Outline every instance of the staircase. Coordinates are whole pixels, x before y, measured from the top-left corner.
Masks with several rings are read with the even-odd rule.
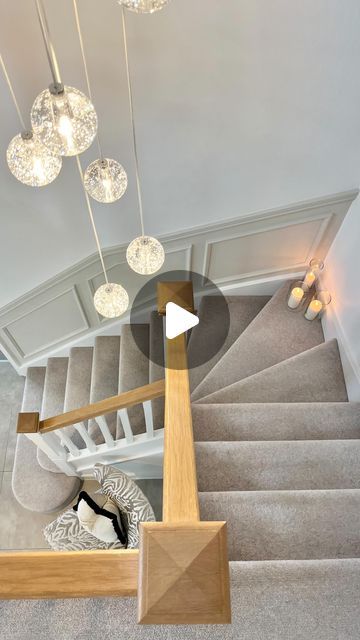
[[[301,313],[292,312],[286,307],[287,284],[272,297],[242,296],[229,298],[230,328],[227,340],[218,354],[201,366],[190,369],[191,397],[201,521],[226,521],[228,528],[228,552],[230,563],[233,623],[218,635],[215,627],[187,627],[188,631],[177,636],[198,639],[213,637],[257,639],[347,640],[360,637],[360,618],[357,605],[360,582],[360,403],[349,402],[336,340],[325,342],[320,322],[307,322]],[[50,359],[47,368],[29,369],[22,410],[33,411],[40,407],[43,416],[68,410],[164,377],[163,368],[140,356],[129,328],[125,326],[121,337],[97,337],[94,349],[73,349],[69,359]],[[58,472],[25,436],[19,436],[14,483],[16,496],[21,477],[41,494],[41,483],[47,483],[52,497],[58,491],[58,502],[77,492],[79,479]],[[217,298],[204,296],[199,306],[200,324],[192,330],[188,345],[189,367],[209,345],[216,330]],[[149,351],[163,349],[162,324],[154,313],[149,325],[139,325],[138,330]],[[136,438],[146,436],[146,416],[136,408],[128,410]],[[120,415],[107,416],[108,428],[114,438],[125,436]],[[84,427],[96,444],[103,439],[101,423],[91,421]],[[157,426],[163,426],[162,400],[152,400],[153,414]],[[134,615],[134,604],[120,599],[118,615]],[[137,637],[138,627],[127,626],[128,637]],[[78,444],[79,431],[73,431],[71,439]],[[163,627],[164,638],[172,638],[173,629],[168,635]],[[151,638],[151,627],[145,631]]]
[[[162,476],[163,424],[163,398],[146,404],[110,414],[62,430],[57,433],[59,440],[50,433],[42,439],[59,455],[55,464],[42,448],[37,448],[27,436],[19,434],[16,450],[12,483],[14,495],[22,506],[33,511],[46,512],[57,511],[70,503],[81,488],[81,478],[91,476],[91,469],[95,463],[114,464],[121,462],[121,469],[137,478],[154,478]],[[156,349],[158,362],[163,354],[163,330],[157,313],[151,313],[150,324],[138,324],[131,330],[130,325],[123,326],[121,336],[100,336],[96,338],[94,347],[76,347],[71,349],[69,358],[53,357],[49,359],[46,367],[29,367],[27,374],[21,412],[39,412],[41,420],[65,413],[154,382],[164,377],[164,368],[160,365],[154,366],[148,356]],[[61,446],[65,454],[73,454],[73,464],[62,457]],[[142,349],[138,348],[134,338],[135,332]]]

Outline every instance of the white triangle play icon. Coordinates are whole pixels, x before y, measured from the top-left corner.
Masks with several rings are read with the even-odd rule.
[[[166,304],[166,336],[168,339],[172,339],[192,328],[199,323],[199,318],[181,307],[174,303],[170,302]]]

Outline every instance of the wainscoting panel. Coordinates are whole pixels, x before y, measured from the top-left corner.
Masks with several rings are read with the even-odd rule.
[[[249,286],[267,285],[272,281],[289,278],[304,271],[311,257],[324,258],[348,210],[359,191],[350,191],[266,211],[258,212],[161,237],[167,255],[162,272],[176,270],[195,271],[208,277],[226,291],[233,287],[249,292]],[[93,306],[93,292],[104,282],[98,256],[92,255],[4,307],[0,311],[0,347],[19,372],[25,372],[28,365],[43,364],[48,356],[67,353],[75,344],[92,344],[96,334],[121,333],[121,324],[129,322],[129,312],[120,319],[108,320],[99,317]],[[127,289],[131,303],[147,279],[131,271],[126,262],[126,244],[105,249],[104,257],[110,280],[121,283]]]

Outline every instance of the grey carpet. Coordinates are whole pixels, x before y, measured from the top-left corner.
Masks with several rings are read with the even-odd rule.
[[[269,300],[269,296],[246,296],[226,297],[230,320],[228,335],[224,343],[215,355],[201,365],[195,367],[193,362],[198,362],[199,357],[204,357],[208,352],[216,338],[219,322],[223,322],[223,308],[217,296],[204,296],[200,302],[198,314],[200,322],[192,331],[188,346],[188,356],[190,383],[192,391],[192,400],[200,397],[199,392],[196,388],[252,321]]]
[[[157,311],[152,311],[150,319],[149,359],[149,382],[151,383],[165,378],[164,359],[164,342],[163,321],[163,317],[159,315]],[[160,398],[152,401],[152,408],[155,428],[163,428],[164,424],[164,398]]]
[[[308,441],[241,442],[210,442],[196,443],[196,457],[199,491],[251,491],[274,490],[343,489],[360,489],[360,440],[310,440]]]
[[[135,598],[101,598],[96,599],[0,601],[0,639],[5,640],[112,640],[119,638],[130,640],[357,640],[360,636],[359,593],[360,583],[360,559],[345,560],[246,562],[230,562],[232,605],[232,625],[169,626],[140,626],[136,624],[137,602]]]
[[[197,389],[196,395],[197,399],[204,397],[215,391],[259,372],[304,351],[322,343],[324,338],[320,321],[308,322],[302,314],[290,311],[287,306],[287,299],[289,288],[289,283],[285,283],[275,294],[200,384]]]
[[[120,336],[98,336],[95,340],[91,377],[90,402],[96,402],[118,394],[119,372],[120,344]],[[97,444],[103,443],[104,439],[95,420],[90,420],[88,427],[89,433]],[[115,412],[104,417],[113,436],[115,437],[117,425],[117,416]]]
[[[290,358],[249,377],[202,398],[200,403],[267,402],[346,402],[348,398],[337,341],[332,340]]]
[[[230,560],[267,560],[351,558],[360,556],[360,489],[343,490],[277,491],[209,492],[199,493],[201,520],[208,521],[215,520],[228,522],[228,548]]]
[[[125,392],[145,385],[149,383],[149,324],[135,324],[133,325],[123,325],[122,330],[119,369],[119,393]],[[128,409],[128,414],[134,435],[145,432],[145,424],[144,413],[142,405],[138,405]],[[118,422],[117,433],[118,438],[124,437],[124,432],[119,418]]]
[[[37,461],[37,448],[25,435],[19,435],[17,441],[12,479],[12,487],[15,497],[22,506],[32,511],[45,513],[59,510],[68,505],[78,492],[81,485],[79,478],[67,476],[61,473],[54,473],[44,470]],[[42,399],[45,375],[45,367],[34,367],[28,369],[25,385],[22,412],[29,412],[38,411]]]
[[[69,359],[64,357],[53,357],[48,359],[46,370],[43,397],[40,416],[43,419],[61,414],[64,410],[64,401]],[[55,473],[61,473],[57,465],[49,459],[47,455],[40,449],[38,449],[37,458],[41,467],[48,471]]]
[[[87,405],[90,401],[91,376],[93,356],[93,347],[75,347],[70,350],[69,363],[66,384],[64,404],[64,412],[83,407]],[[66,428],[66,435],[71,438],[75,445],[81,449],[85,448],[85,443],[77,431],[73,426]],[[85,428],[88,428],[88,421],[84,421]]]
[[[295,403],[241,403],[219,404],[192,404],[192,415],[195,441],[234,441],[285,440],[356,439],[360,438],[360,403],[350,402],[323,402]]]

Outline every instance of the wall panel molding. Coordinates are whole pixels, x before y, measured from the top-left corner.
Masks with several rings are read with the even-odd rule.
[[[161,237],[166,253],[166,259],[163,271],[176,270],[196,271],[210,278],[219,286],[225,288],[234,285],[239,287],[266,280],[288,277],[304,270],[310,258],[315,256],[324,259],[345,216],[358,191],[354,190],[266,211],[254,212],[206,226],[197,227]],[[103,281],[101,267],[97,254],[93,254],[0,309],[0,345],[15,367],[22,372],[30,365],[42,362],[47,357],[85,340],[91,342],[98,333],[119,333],[122,323],[129,321],[129,313],[117,320],[105,320],[100,318],[93,306],[93,292]],[[126,261],[126,244],[105,249],[104,257],[110,279],[121,282],[128,291],[131,303],[147,279],[129,270]]]

